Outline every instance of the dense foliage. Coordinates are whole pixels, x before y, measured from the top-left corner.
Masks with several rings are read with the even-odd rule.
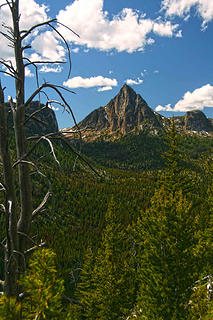
[[[60,163],[60,168],[53,160],[46,145],[35,151],[34,160],[40,158],[37,164],[51,182],[53,195],[41,215],[37,217],[32,226],[37,236],[36,243],[43,239],[52,251],[40,251],[29,264],[27,273],[22,279],[22,284],[30,294],[25,300],[26,309],[16,301],[1,300],[0,311],[5,315],[5,308],[24,312],[21,317],[13,314],[13,319],[30,319],[40,311],[39,319],[47,319],[96,320],[101,319],[110,320],[131,318],[164,320],[171,319],[211,319],[213,310],[211,277],[213,270],[213,217],[213,168],[211,159],[212,139],[193,136],[179,136],[173,126],[167,136],[163,138],[164,144],[153,137],[130,136],[125,138],[117,144],[97,142],[90,146],[92,153],[88,152],[93,158],[92,163],[101,176],[94,174],[84,162],[76,161],[76,157],[63,145],[55,145],[56,156]],[[34,177],[34,206],[38,205],[48,187],[45,179]],[[62,293],[71,298],[73,303],[68,306],[61,301]],[[119,152],[119,143],[124,146],[124,154]],[[141,147],[141,142],[147,149],[154,150],[149,153]],[[3,222],[1,228],[1,241],[4,237]],[[31,312],[25,312],[31,302],[32,306]],[[44,269],[54,261],[49,270]],[[45,275],[45,285],[38,286],[44,282],[43,271]],[[117,152],[117,158],[113,156],[113,151]],[[110,156],[114,159],[108,163]],[[3,265],[1,261],[0,266],[2,272]],[[143,167],[144,162],[150,164]],[[30,291],[33,286],[34,292]]]

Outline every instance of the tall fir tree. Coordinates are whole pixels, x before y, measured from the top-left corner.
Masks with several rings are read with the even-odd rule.
[[[91,252],[87,254],[81,277],[81,282],[78,287],[77,291],[81,302],[85,307],[82,315],[82,312],[79,319],[85,319],[96,320],[100,319],[105,320],[111,320],[122,319],[129,314],[130,311],[133,306],[135,297],[135,272],[133,256],[131,250],[131,246],[125,226],[121,222],[121,214],[118,207],[113,199],[112,199],[106,214],[106,227],[103,233],[102,240],[102,244],[96,255],[92,256]]]
[[[191,292],[189,289],[197,277],[196,266],[196,260],[191,253],[194,246],[194,229],[195,227],[191,210],[191,204],[184,197],[181,190],[177,191],[175,195],[166,193],[163,187],[159,190],[157,190],[151,202],[151,208],[142,213],[141,217],[133,228],[133,232],[138,249],[137,259],[138,265],[138,276],[139,288],[136,309],[138,315],[138,319],[175,320],[180,320],[187,319],[187,312],[185,306],[190,296]]]

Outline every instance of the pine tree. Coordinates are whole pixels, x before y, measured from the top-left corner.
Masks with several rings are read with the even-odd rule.
[[[138,245],[138,253],[137,257],[138,265],[138,272],[139,290],[137,300],[137,311],[139,319],[152,319],[160,320],[173,319],[180,320],[187,319],[185,305],[188,300],[191,293],[189,289],[196,278],[196,261],[191,253],[194,243],[194,228],[193,217],[191,213],[191,205],[183,196],[182,191],[178,191],[175,195],[166,193],[163,187],[156,192],[151,203],[151,208],[143,213],[133,229],[135,240]]]
[[[36,319],[40,320],[47,319],[54,320],[61,319],[61,320],[66,318],[66,314],[62,308],[62,296],[64,289],[63,281],[58,276],[55,263],[56,257],[55,253],[49,249],[43,249],[35,252],[29,262],[29,266],[19,282],[19,284],[25,291],[26,298],[22,301],[18,301],[14,298],[3,296],[0,299],[0,319],[5,320],[27,320]]]
[[[78,288],[78,292],[81,298],[81,303],[85,305],[84,315],[85,319],[98,320],[96,319],[111,320],[121,319],[129,313],[133,305],[135,294],[135,274],[134,263],[131,252],[131,245],[126,231],[120,220],[121,214],[114,200],[112,200],[106,214],[106,227],[103,233],[102,244],[95,257],[89,253],[86,258],[87,258],[82,272],[81,283]]]

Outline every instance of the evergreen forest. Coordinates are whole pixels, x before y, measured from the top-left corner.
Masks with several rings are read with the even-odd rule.
[[[213,319],[213,285],[212,272],[213,250],[213,183],[212,138],[177,134],[174,124],[163,137],[142,134],[137,136],[129,135],[114,143],[100,141],[83,145],[82,159],[78,159],[65,144],[56,142],[54,146],[57,163],[49,152],[48,143],[44,143],[31,154],[32,160],[45,174],[52,188],[51,195],[39,216],[33,222],[34,246],[44,241],[47,247],[35,251],[28,261],[26,272],[19,278],[20,285],[24,287],[27,295],[22,301],[4,296],[0,299],[0,319],[10,320],[29,319],[112,320],[130,319],[164,320]],[[42,196],[48,189],[47,180],[37,175],[33,185],[33,199],[35,206],[41,202]],[[1,241],[4,242],[5,232],[5,220],[1,214]],[[4,268],[3,258],[0,262],[0,278],[3,278]],[[2,258],[4,250],[0,248]]]

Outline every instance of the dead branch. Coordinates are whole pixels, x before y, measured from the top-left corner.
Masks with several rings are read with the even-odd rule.
[[[36,81],[37,87],[38,89],[39,87],[39,83],[38,68],[37,66],[34,62],[33,64],[29,58],[22,58],[30,62],[31,63],[32,63],[32,64],[35,68]],[[39,103],[40,101],[40,92],[39,94]]]
[[[0,70],[0,73],[3,73],[14,78],[14,79],[18,80],[20,79],[16,76],[15,75],[3,70]]]
[[[0,5],[0,9],[4,6],[9,4],[7,3],[3,3],[5,4]]]
[[[23,37],[22,35],[21,37],[21,41],[23,41],[31,32],[37,28],[38,28],[45,25],[49,25],[49,23],[57,21],[57,19],[55,18],[35,25],[33,26],[28,30],[23,30],[20,32],[21,34],[24,33]]]
[[[11,4],[13,4],[13,0],[11,0],[11,2],[7,0],[6,1],[7,4],[10,8],[11,10]]]
[[[60,140],[64,142],[75,155],[79,157],[79,159],[81,159],[93,172],[101,178],[101,176],[85,158],[84,160],[84,157],[79,153],[75,150],[68,140],[61,136],[59,137],[52,137],[52,139]]]
[[[71,66],[72,68],[71,59],[71,54],[69,46],[66,40],[60,32],[53,26],[49,23],[48,24],[61,38],[65,44],[67,49],[68,55],[69,65],[69,69],[67,78],[69,79],[71,72]]]
[[[44,110],[49,108],[48,105],[49,103],[53,103],[53,102],[61,104],[60,102],[55,101],[51,100],[53,101],[48,101],[45,106],[31,114],[31,115],[27,117],[29,118],[25,120],[24,125],[33,117],[37,114]]]
[[[57,61],[59,60],[54,61],[48,60],[50,61],[44,61],[40,60],[42,61],[33,61],[25,64],[25,68],[26,67],[33,64],[33,65],[36,64],[64,64],[67,62],[65,61]]]
[[[59,88],[63,90],[71,93],[76,94],[75,92],[69,89],[59,85],[55,85],[56,88]]]
[[[38,122],[46,126],[48,126],[48,124],[40,119],[34,116],[32,118],[31,115],[25,114],[27,118],[24,123],[25,125],[27,121],[28,123],[29,118]]]
[[[47,244],[44,242],[43,242],[37,246],[33,247],[29,249],[25,252],[25,255],[29,256],[31,254],[35,251],[46,246]]]
[[[70,112],[74,122],[75,126],[79,129],[79,128],[74,115],[72,110],[69,105],[66,101],[65,99],[58,88],[59,87],[52,84],[44,83],[36,90],[35,90],[33,94],[29,97],[24,106],[27,107],[31,102],[37,94],[39,94],[40,91],[45,88],[50,88],[57,92],[57,93]],[[81,134],[79,131],[80,141],[81,139]]]
[[[27,239],[32,242],[32,244],[36,245],[36,246],[40,245],[36,243],[31,237],[26,234],[22,232],[18,231],[18,234],[25,237]]]
[[[12,43],[14,43],[14,39],[6,33],[1,31],[0,32],[1,36],[2,35],[8,40]]]
[[[4,184],[2,183],[0,183],[0,187],[1,187],[0,191],[3,191],[1,190],[6,191],[6,188]]]
[[[50,138],[49,140],[48,138],[44,136],[43,139],[47,141],[49,144],[51,150],[52,156],[53,154],[54,159],[60,168],[60,164],[55,154],[54,148],[51,141],[50,142]]]
[[[25,257],[23,253],[17,250],[13,250],[13,253],[20,255],[22,257],[24,264],[24,271],[26,268],[26,262]]]
[[[55,100],[50,100],[46,103],[49,104],[53,103],[61,105],[64,109],[66,111],[69,113],[69,112],[64,104],[59,101]]]
[[[66,28],[78,37],[80,38],[80,35],[78,34],[73,30],[69,27],[65,25],[57,20],[57,24],[61,25]]]
[[[7,61],[3,59],[0,59],[0,64],[4,65],[12,74],[17,74],[16,71],[13,66],[11,61],[9,60]],[[8,62],[10,63],[7,63]]]
[[[44,207],[48,200],[51,195],[52,197],[52,192],[48,191],[45,196],[44,198],[40,204],[32,213],[32,218],[34,219],[39,213],[43,207]]]

